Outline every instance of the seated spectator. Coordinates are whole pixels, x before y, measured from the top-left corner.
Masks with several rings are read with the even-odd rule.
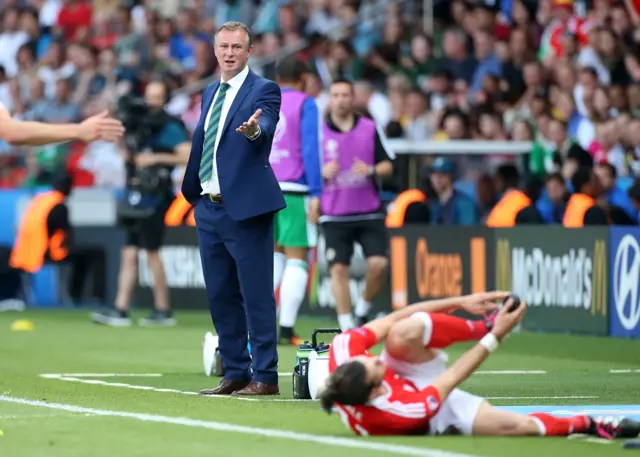
[[[541,198],[538,202],[537,206],[544,220],[550,224],[562,224],[563,218],[567,203],[570,197],[567,187],[566,182],[560,173],[552,173],[546,177],[545,184],[546,194],[545,198]]]
[[[524,193],[530,200],[530,204],[521,209],[516,215],[515,221],[515,225],[521,225],[544,224],[545,222],[541,214],[536,205],[536,203],[540,197],[543,184],[541,179],[536,177],[531,177],[526,181],[524,188]]]
[[[640,177],[634,183],[628,190],[628,194],[637,212],[637,218],[640,219]]]
[[[602,198],[607,203],[612,221],[613,225],[634,225],[638,222],[637,218],[638,214],[627,192],[616,186],[617,173],[615,167],[609,163],[601,163],[595,166],[594,171],[599,181],[602,188]]]
[[[564,161],[561,165],[561,172],[569,187],[569,191],[573,192],[572,182],[572,178],[576,171],[582,167],[591,168],[593,167],[593,159],[589,153],[583,149],[576,143],[569,148],[566,159]]]
[[[431,183],[437,197],[429,202],[432,225],[475,225],[479,223],[480,216],[478,207],[475,201],[468,195],[454,188],[453,181],[454,183],[455,168],[454,163],[448,158],[439,157],[433,163],[431,167]]]
[[[532,150],[529,163],[530,172],[537,176],[542,176],[545,174],[556,172],[560,170],[559,166],[566,158],[569,150],[574,143],[569,137],[566,122],[561,120],[552,118],[549,121],[547,129],[549,139],[549,143],[536,142]]]

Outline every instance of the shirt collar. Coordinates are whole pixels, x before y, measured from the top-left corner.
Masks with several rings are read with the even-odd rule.
[[[221,83],[225,82],[229,84],[232,88],[237,90],[241,87],[249,73],[249,69],[248,65],[246,66],[245,66],[243,70],[235,76],[227,81],[222,81],[221,79]]]

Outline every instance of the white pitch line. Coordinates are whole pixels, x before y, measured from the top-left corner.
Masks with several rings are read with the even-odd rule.
[[[92,385],[98,385],[148,391],[167,393],[173,393],[192,396],[199,395],[199,392],[185,391],[168,388],[161,388],[150,386],[139,385],[124,383],[110,382],[97,379],[87,379],[59,374],[43,374],[39,376],[48,379],[53,379],[63,381],[74,382]],[[306,400],[286,399],[282,399],[270,397],[258,398],[237,397],[229,396],[206,396],[207,398],[257,402],[300,402]]]
[[[484,397],[488,400],[523,400],[551,399],[598,399],[598,396],[506,396],[504,397]]]
[[[63,373],[59,374],[43,374],[39,376],[47,378],[50,377],[52,378],[63,377],[94,378],[96,377],[100,378],[113,377],[161,377],[164,375],[160,373]]]
[[[474,373],[474,374],[483,375],[536,375],[547,374],[547,372],[542,370],[488,370],[482,371],[482,370]]]
[[[623,374],[636,373],[640,373],[640,370],[621,369],[619,370],[609,370],[609,373],[614,374]]]
[[[346,438],[264,428],[236,425],[227,423],[192,419],[183,417],[173,417],[113,410],[96,409],[66,404],[54,403],[11,397],[0,395],[0,401],[31,406],[41,407],[72,412],[87,413],[104,416],[108,416],[125,418],[148,422],[162,423],[227,432],[266,437],[293,441],[318,443],[324,445],[345,448],[369,450],[410,456],[425,457],[475,457],[468,454],[463,454],[444,450],[428,449],[363,440],[355,438]]]
[[[599,444],[613,444],[614,442],[613,440],[609,440],[602,438],[595,437],[585,434],[575,434],[567,436],[567,439],[572,440],[580,440],[584,442],[587,442]]]

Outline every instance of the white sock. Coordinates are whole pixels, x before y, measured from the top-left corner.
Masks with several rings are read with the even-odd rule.
[[[341,331],[346,331],[355,328],[355,323],[352,314],[348,313],[350,314],[340,314],[337,316],[339,325]]]
[[[371,303],[367,301],[361,296],[357,302],[355,308],[355,315],[358,317],[366,317],[371,307]]]
[[[281,327],[285,327],[292,328],[295,324],[298,312],[306,293],[308,278],[308,271],[307,262],[299,259],[290,259],[287,260],[280,288],[279,307],[280,312],[279,323]]]
[[[287,258],[285,254],[279,252],[275,252],[274,255],[274,293],[280,285],[283,275],[285,268]]]

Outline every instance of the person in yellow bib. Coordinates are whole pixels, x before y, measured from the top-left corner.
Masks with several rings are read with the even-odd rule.
[[[596,201],[602,192],[601,185],[592,168],[582,167],[573,176],[571,180],[575,193],[570,198],[567,204],[563,220],[563,226],[569,228],[579,228],[588,225],[609,225],[609,219],[607,213],[604,209],[597,205]]]

